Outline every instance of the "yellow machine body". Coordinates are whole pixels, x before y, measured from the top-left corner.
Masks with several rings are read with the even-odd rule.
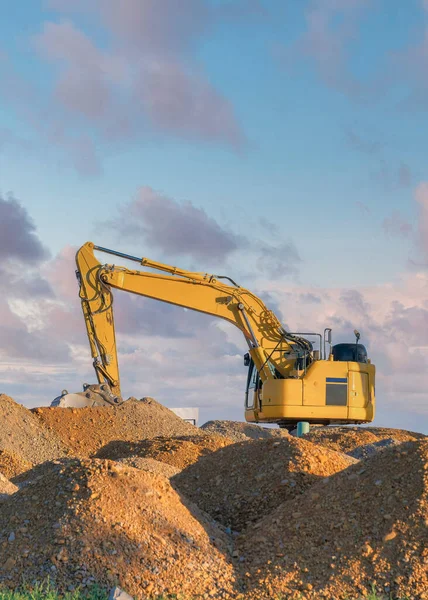
[[[249,385],[246,397],[245,416],[247,421],[254,422],[280,423],[286,425],[301,421],[319,424],[342,424],[371,422],[375,415],[375,391],[374,387],[375,373],[375,365],[341,361],[319,360],[311,365],[303,377],[283,379],[270,379],[260,386],[256,381]]]
[[[334,349],[326,356],[326,340],[324,331],[324,357],[321,334],[306,334],[319,336],[319,350],[314,352],[312,344],[301,334],[293,334],[286,331],[274,313],[267,308],[262,300],[250,291],[239,286],[228,277],[187,271],[144,258],[134,257],[87,242],[77,252],[76,259],[81,301],[94,366],[98,381],[107,398],[121,399],[119,369],[115,335],[113,308],[113,290],[118,289],[208,314],[229,321],[241,330],[248,345],[246,363],[249,367],[245,405],[246,421],[276,423],[287,428],[300,421],[315,423],[363,423],[372,421],[375,413],[375,367],[370,362],[363,346],[344,344],[342,355]],[[100,264],[93,251],[100,251],[134,261],[154,271],[134,270],[112,264]]]

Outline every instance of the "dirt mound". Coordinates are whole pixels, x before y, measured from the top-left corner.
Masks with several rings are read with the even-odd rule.
[[[245,570],[249,598],[268,598],[271,592],[291,598],[303,593],[305,598],[358,598],[374,584],[378,592],[394,598],[427,598],[428,592],[428,442],[412,442],[389,448],[370,459],[318,483],[302,496],[282,504],[239,538],[237,550]]]
[[[39,463],[66,455],[66,449],[54,432],[48,431],[46,427],[32,414],[32,412],[16,402],[12,398],[0,393],[0,450],[5,450],[19,456],[24,460],[34,464]]]
[[[137,442],[112,442],[103,448],[97,453],[97,457],[114,460],[135,456],[154,459],[182,469],[194,463],[202,456],[208,454],[226,446],[234,442],[221,436],[204,435],[202,436],[158,437]]]
[[[206,422],[206,423],[200,427],[207,433],[217,434],[224,436],[236,442],[252,439],[265,439],[286,437],[290,434],[284,429],[276,428],[269,428],[243,422],[230,421],[224,420],[214,420]]]
[[[0,500],[4,500],[4,499],[9,497],[9,495],[14,494],[18,489],[18,487],[16,486],[8,480],[5,476],[0,473]]]
[[[184,421],[167,408],[152,399],[137,400],[131,399],[122,405],[117,407],[112,406],[84,408],[40,408],[34,409],[34,413],[39,420],[57,434],[64,444],[69,448],[72,455],[79,457],[88,457],[93,455],[104,446],[113,441],[136,442],[140,440],[161,436],[198,435],[200,430],[194,426]]]
[[[94,582],[105,587],[117,583],[131,594],[139,597],[164,593],[176,593],[193,597],[205,594],[218,598],[228,598],[232,589],[233,567],[226,557],[228,553],[228,537],[200,511],[177,494],[166,478],[109,461],[64,459],[38,468],[38,478],[15,494],[11,500],[3,504],[0,516],[0,579],[10,588],[24,581],[41,581],[49,575],[53,583],[62,591],[72,586],[86,586]]]
[[[150,458],[144,458],[137,456],[131,456],[133,457],[123,458],[118,460],[118,462],[132,467],[160,475],[169,478],[179,473],[181,469],[157,460]]]
[[[10,479],[32,468],[32,464],[21,457],[15,453],[7,450],[0,450],[0,471],[6,478]]]
[[[331,449],[353,455],[357,458],[364,458],[373,454],[371,446],[376,445],[374,449],[381,449],[385,446],[377,442],[384,440],[391,440],[390,445],[410,441],[414,441],[427,438],[422,434],[401,430],[384,428],[364,427],[315,427],[309,433],[304,435],[304,439],[322,445]]]
[[[205,511],[226,526],[239,531],[277,507],[279,503],[299,495],[314,483],[321,477],[326,477],[350,466],[356,461],[348,456],[317,446],[307,441],[289,436],[285,439],[277,440],[256,440],[252,443],[244,442],[237,443],[204,457],[172,479],[175,486]]]

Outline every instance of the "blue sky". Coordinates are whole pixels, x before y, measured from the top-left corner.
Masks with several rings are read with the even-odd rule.
[[[428,31],[428,8],[423,1],[375,0],[237,1],[184,0],[182,15],[171,0],[125,0],[120,18],[110,2],[31,1],[13,4],[0,0],[0,71],[4,83],[0,101],[0,191],[3,197],[10,191],[26,209],[53,258],[66,246],[78,246],[90,238],[99,244],[202,270],[228,268],[230,274],[249,286],[276,286],[283,289],[370,289],[400,285],[425,267],[411,267],[410,260],[424,266],[427,246],[416,190],[428,177],[426,154],[426,120],[428,104],[428,51],[424,37]],[[203,211],[227,232],[246,238],[247,249],[208,264],[190,252],[169,256],[161,242],[153,249],[143,235],[138,239],[115,227],[114,222],[136,198],[144,185],[182,207],[188,202]],[[279,255],[284,247],[284,271],[264,282],[254,268],[258,243],[271,245]],[[297,254],[287,254],[284,244],[293,245]],[[425,296],[413,301],[425,310]],[[286,261],[295,262],[295,269],[289,269]]]

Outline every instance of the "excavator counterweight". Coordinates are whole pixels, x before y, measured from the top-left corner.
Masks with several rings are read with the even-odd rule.
[[[54,401],[56,406],[85,405],[113,405],[122,403],[113,311],[113,291],[117,289],[201,312],[229,321],[241,330],[248,345],[248,352],[243,359],[248,371],[245,399],[245,416],[247,421],[275,423],[282,427],[292,428],[300,421],[321,424],[365,423],[373,420],[375,412],[375,367],[368,358],[366,350],[359,342],[360,333],[355,331],[356,343],[331,345],[331,329],[327,329],[321,334],[287,332],[274,313],[267,308],[262,300],[250,291],[239,286],[228,277],[188,271],[143,258],[135,257],[86,242],[77,252],[76,261],[82,309],[98,384],[85,386],[83,392],[72,394],[65,392]],[[141,266],[151,270],[133,270],[112,264],[101,264],[94,255],[95,250],[136,262]],[[307,337],[319,338],[319,349],[314,351],[314,345]]]

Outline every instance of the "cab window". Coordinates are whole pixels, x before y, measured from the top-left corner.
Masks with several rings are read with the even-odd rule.
[[[259,375],[253,361],[251,361],[249,368],[248,374],[246,396],[246,408],[254,408],[254,398],[255,390],[259,388],[259,381],[260,383]]]

